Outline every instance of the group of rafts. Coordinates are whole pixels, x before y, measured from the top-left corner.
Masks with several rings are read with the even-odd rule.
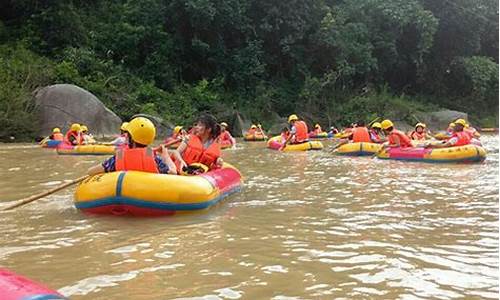
[[[118,163],[118,157],[115,171],[89,177],[78,186],[75,197],[75,204],[77,208],[91,213],[147,215],[167,215],[179,212],[206,208],[216,203],[225,197],[241,189],[241,176],[238,170],[226,163],[216,167],[204,167],[193,174],[187,174],[179,168],[179,172],[186,176],[145,172],[139,171],[145,166],[135,166],[130,169],[123,163]],[[288,120],[291,128],[283,128],[282,134],[268,139],[260,125],[252,125],[243,138],[248,141],[267,141],[268,148],[281,151],[302,151],[323,149],[323,144],[317,139],[332,138],[338,141],[333,152],[338,155],[361,156],[370,156],[386,159],[432,162],[482,162],[487,154],[479,142],[479,134],[462,119],[457,120],[451,123],[446,134],[437,136],[441,141],[429,136],[424,123],[417,124],[414,131],[408,135],[396,129],[391,121],[375,122],[368,128],[361,122],[340,132],[323,132],[317,123],[313,131],[309,132],[307,124],[296,115],[291,115]],[[59,154],[113,154],[125,151],[130,144],[131,131],[127,122],[121,125],[121,135],[108,144],[96,144],[86,127],[74,123],[64,136],[57,127],[53,130],[53,134],[42,142],[42,146],[55,148]],[[196,136],[195,127],[186,131],[180,126],[176,126],[171,136],[163,142],[164,147],[179,147],[187,137]],[[235,140],[226,128],[227,124],[222,122],[220,134],[213,142],[221,149],[235,146]],[[198,161],[188,161],[194,165]],[[201,145],[200,154],[204,151]]]

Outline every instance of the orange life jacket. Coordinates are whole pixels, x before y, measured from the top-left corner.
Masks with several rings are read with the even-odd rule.
[[[295,130],[296,128],[295,137],[295,143],[300,143],[304,142],[308,140],[308,131],[307,124],[303,121],[296,121],[294,124]]]
[[[247,135],[255,135],[256,131],[256,129],[254,128],[252,128],[247,131]]]
[[[471,138],[470,134],[468,132],[462,131],[460,132],[455,132],[452,136],[453,139],[454,137],[458,138],[457,142],[452,146],[461,146],[470,144]]]
[[[357,127],[352,129],[352,142],[356,143],[357,142],[371,142],[370,134],[369,133],[367,128],[365,127]]]
[[[221,155],[220,145],[215,141],[205,150],[201,141],[196,135],[190,135],[188,140],[187,146],[182,155],[183,160],[189,165],[195,163],[202,163],[210,168],[214,165],[216,161]]]
[[[82,136],[78,133],[70,130],[70,131],[67,132],[63,140],[64,140],[65,143],[72,145],[74,145],[73,142],[70,141],[70,137],[74,137],[74,141],[76,141],[76,145],[81,145],[83,142]]]
[[[400,147],[412,147],[411,141],[409,137],[405,134],[402,132],[395,129],[394,128],[390,134],[388,135],[389,145],[395,145],[395,143],[394,139],[396,136],[400,138],[399,139]]]
[[[145,148],[119,149],[118,149],[115,155],[115,167],[116,171],[138,171],[154,173],[159,173],[157,165],[155,159],[154,154],[152,149],[147,147],[143,147]]]
[[[64,139],[64,138],[63,134],[59,132],[60,133],[53,133],[52,135],[52,139],[58,141],[63,141]]]
[[[413,131],[410,135],[410,138],[413,140],[424,140],[426,139],[426,135],[425,132],[419,133],[417,131]]]
[[[232,142],[232,137],[230,133],[227,130],[222,132],[221,133],[217,139],[219,142],[228,141]]]

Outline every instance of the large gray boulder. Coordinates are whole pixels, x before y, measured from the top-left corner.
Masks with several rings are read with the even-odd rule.
[[[38,90],[35,94],[35,100],[40,127],[38,133],[42,136],[49,135],[54,127],[59,127],[64,132],[69,128],[72,123],[77,123],[86,125],[94,136],[109,136],[118,134],[120,126],[122,122],[120,118],[103,104],[98,98],[91,93],[77,86],[69,84],[56,84]]]
[[[439,110],[441,111],[431,112],[419,113],[416,119],[426,124],[429,129],[434,130],[443,130],[447,128],[449,124],[457,119],[461,118],[467,120],[468,118],[467,113],[451,110]]]

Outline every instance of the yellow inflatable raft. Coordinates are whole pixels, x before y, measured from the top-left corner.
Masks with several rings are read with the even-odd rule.
[[[284,151],[302,151],[315,150],[319,150],[323,149],[323,144],[319,141],[309,141],[304,143],[298,144],[290,144],[286,146],[283,150]],[[281,140],[281,136],[276,136],[269,139],[269,140],[267,144],[268,148],[276,150],[278,150],[282,147]]]
[[[76,208],[89,213],[102,214],[146,216],[171,215],[179,211],[186,211],[202,209],[212,206],[229,195],[241,190],[242,183],[241,175],[237,169],[227,163],[222,168],[210,171],[201,175],[189,176],[150,173],[134,171],[126,171],[107,173],[94,176],[87,179],[78,185],[75,194],[74,201]]]
[[[465,146],[442,148],[392,148],[384,150],[378,153],[376,157],[383,159],[389,159],[411,161],[418,161],[438,163],[471,163],[484,161],[486,157],[486,150],[480,146],[472,145],[465,145]]]
[[[74,146],[62,145],[62,147],[60,143],[56,150],[58,154],[63,155],[111,155],[115,153],[115,146],[101,145],[84,145]]]
[[[345,144],[335,149],[334,153],[338,155],[355,156],[371,156],[378,152],[381,148],[381,144],[373,143],[358,142],[356,143],[351,143]]]

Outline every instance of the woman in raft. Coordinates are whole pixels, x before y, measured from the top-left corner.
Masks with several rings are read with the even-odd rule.
[[[128,142],[128,148],[122,148],[117,150],[116,154],[102,163],[89,169],[88,174],[92,176],[100,173],[120,171],[138,171],[154,173],[169,174],[177,174],[177,169],[169,155],[169,151],[163,146],[161,155],[156,155],[153,150],[149,146],[154,140],[156,133],[155,125],[149,119],[142,117],[136,117],[127,126],[127,131],[129,135]]]
[[[221,149],[217,139],[221,132],[221,128],[214,116],[207,114],[203,114],[198,119],[193,129],[193,133],[188,135],[181,143],[175,152],[179,154],[176,158],[176,164],[179,170],[182,170],[193,164],[202,164],[206,166],[210,169],[218,168],[223,165],[223,161],[221,157]]]

